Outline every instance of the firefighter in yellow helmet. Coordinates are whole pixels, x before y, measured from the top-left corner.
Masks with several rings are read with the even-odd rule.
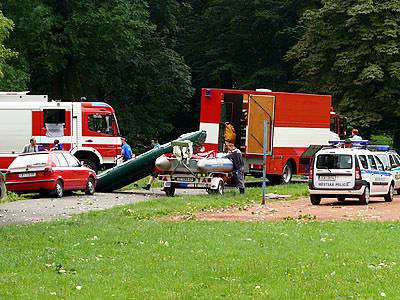
[[[225,122],[225,144],[228,143],[230,143],[235,144],[236,136],[235,130],[233,126],[233,125],[228,122]]]

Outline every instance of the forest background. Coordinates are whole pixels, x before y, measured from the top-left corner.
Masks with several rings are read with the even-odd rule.
[[[122,135],[127,136],[132,144],[148,143],[149,138],[158,137],[164,141],[186,132],[199,129],[199,92],[202,87],[245,89],[266,88],[279,91],[331,94],[337,111],[348,118],[349,124],[360,129],[364,139],[374,135],[384,135],[393,140],[396,148],[400,145],[400,0],[191,0],[8,0],[2,0],[0,7],[0,91],[29,91],[33,94],[48,94],[51,99],[78,100],[83,96],[90,100],[105,100],[116,109]]]

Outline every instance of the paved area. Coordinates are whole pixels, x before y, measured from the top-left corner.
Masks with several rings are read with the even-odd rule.
[[[400,221],[400,196],[396,195],[393,201],[389,203],[384,201],[383,197],[377,197],[371,198],[369,205],[362,205],[356,199],[339,202],[335,199],[322,199],[321,204],[316,206],[311,204],[309,198],[305,198],[296,200],[269,202],[265,205],[257,204],[243,208],[236,208],[213,210],[195,213],[194,218],[199,220],[244,221],[262,221],[285,220],[291,219],[296,220],[354,220],[377,221]],[[186,219],[188,216],[175,216],[170,219],[177,220]]]
[[[79,195],[74,194],[65,196],[62,198],[41,198],[38,196],[34,196],[29,199],[0,204],[0,226],[12,224],[25,224],[63,218],[67,218],[73,215],[90,211],[107,209],[118,205],[122,205],[144,201],[158,197],[166,195],[158,189],[155,189],[150,192],[138,190],[132,191],[108,193],[97,193],[93,196]],[[203,190],[177,190],[176,195],[206,193]]]

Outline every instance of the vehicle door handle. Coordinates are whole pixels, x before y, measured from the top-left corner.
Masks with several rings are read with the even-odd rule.
[[[85,140],[85,142],[90,142],[90,143],[94,141],[90,139],[89,140]]]

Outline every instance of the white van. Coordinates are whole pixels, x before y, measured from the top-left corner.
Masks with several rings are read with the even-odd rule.
[[[399,195],[400,193],[400,158],[399,154],[395,151],[394,150],[390,150],[390,146],[378,146],[372,147],[372,145],[370,151],[374,151],[374,153],[382,162],[385,168],[388,172],[392,173],[394,177],[395,183],[394,189],[396,190]]]
[[[386,170],[381,160],[374,152],[365,149],[355,148],[336,148],[330,147],[322,149],[316,153],[314,158],[309,181],[310,200],[313,205],[318,205],[322,198],[336,198],[340,201],[344,201],[347,198],[358,198],[362,204],[368,204],[371,196],[383,196],[386,202],[390,202],[393,200],[394,182],[394,175]]]

